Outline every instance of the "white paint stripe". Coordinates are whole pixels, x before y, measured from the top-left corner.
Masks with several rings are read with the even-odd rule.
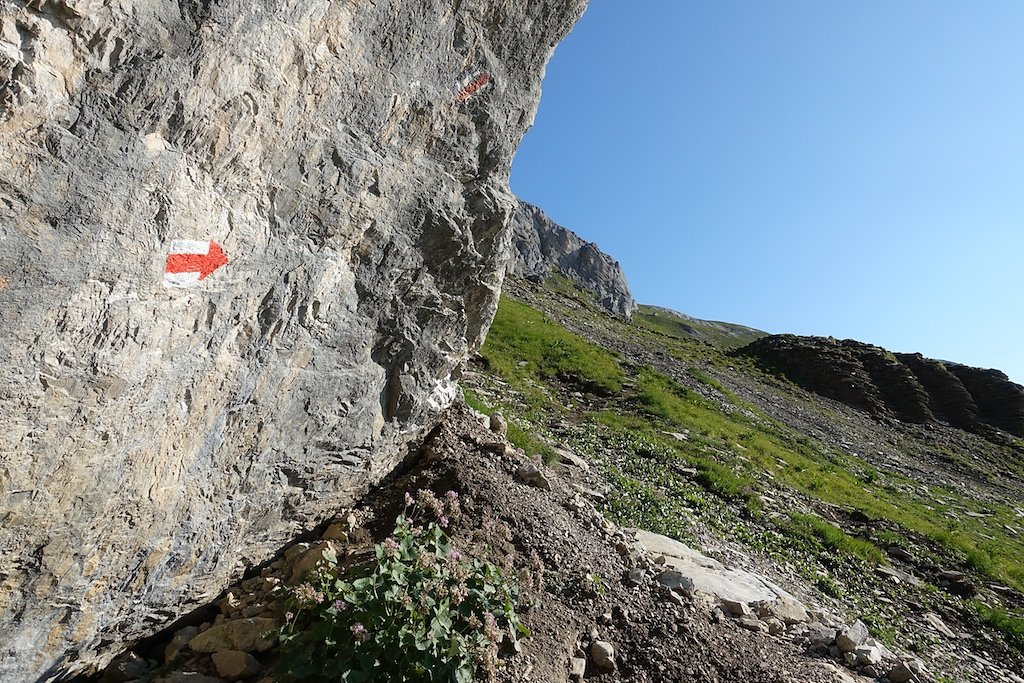
[[[477,71],[475,72],[471,72],[467,75],[466,75],[457,82],[456,87],[457,92],[460,92],[471,84],[485,72],[483,71]]]
[[[166,287],[187,287],[199,281],[200,272],[185,272],[181,273],[164,273],[163,284]]]
[[[172,240],[170,248],[170,253],[175,254],[209,254],[210,241],[186,240]]]

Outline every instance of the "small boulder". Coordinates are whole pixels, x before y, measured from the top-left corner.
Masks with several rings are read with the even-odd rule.
[[[551,490],[551,484],[542,470],[533,463],[528,462],[521,465],[517,470],[516,475],[519,480],[528,485],[546,490]]]
[[[888,554],[893,558],[897,560],[912,564],[917,562],[917,558],[905,549],[897,545],[890,545],[887,549]]]
[[[738,624],[745,629],[756,632],[768,632],[768,625],[761,621],[755,616],[751,614],[740,615],[738,619]]]
[[[610,643],[603,641],[597,640],[591,645],[590,652],[591,656],[596,666],[601,669],[606,670],[614,670],[616,666],[614,658],[614,648]]]
[[[194,637],[199,634],[199,629],[195,626],[187,626],[178,630],[173,637],[164,650],[164,656],[165,662],[170,663],[175,659],[183,648],[185,648]]]
[[[253,677],[259,673],[261,669],[259,662],[249,653],[233,650],[214,653],[212,659],[217,671],[218,675],[230,681],[235,681]]]
[[[781,596],[773,601],[758,603],[758,615],[764,620],[773,618],[781,621],[788,625],[807,622],[810,618],[806,609],[801,603],[791,597]]]
[[[640,568],[631,568],[626,574],[624,581],[628,587],[636,587],[643,583],[646,574]]]
[[[574,657],[570,660],[569,675],[570,680],[582,680],[585,674],[587,662],[585,658],[579,657]]]
[[[312,546],[296,559],[292,569],[290,581],[294,584],[302,580],[310,571],[314,569],[319,562],[325,559],[325,556],[335,556],[335,548],[333,542],[329,540],[323,540]]]
[[[495,412],[489,418],[488,425],[491,431],[502,436],[506,435],[508,430],[508,425],[502,414]]]
[[[189,647],[195,652],[210,653],[229,650],[238,650],[244,652],[262,652],[268,650],[273,646],[273,642],[263,636],[277,628],[278,624],[274,619],[255,617],[220,623],[195,636],[189,643]]]
[[[962,572],[956,571],[940,571],[936,578],[936,583],[941,587],[953,594],[962,597],[972,597],[977,593],[977,589],[972,583],[969,577]]]
[[[837,635],[837,630],[818,622],[813,622],[808,625],[807,636],[809,641],[812,646],[822,646],[827,647],[833,643]]]
[[[233,613],[239,610],[242,605],[242,599],[237,590],[229,590],[221,600],[217,603],[223,615],[230,617]]]
[[[556,447],[554,450],[562,462],[570,464],[584,471],[589,471],[590,467],[589,463],[584,459],[572,452],[565,449]]]
[[[836,643],[842,652],[850,652],[863,645],[870,635],[865,624],[858,619],[854,624],[844,629],[836,637]]]
[[[957,635],[953,632],[937,614],[930,612],[923,614],[924,620],[943,636],[949,639],[956,639]]]
[[[861,645],[852,650],[857,657],[858,664],[865,665],[873,665],[882,662],[882,653],[879,647],[875,645]]]
[[[123,683],[141,678],[147,673],[150,667],[147,661],[135,653],[130,651],[116,658],[104,672],[101,683]]]
[[[694,581],[690,578],[675,570],[667,570],[660,573],[657,578],[658,583],[687,597],[693,597],[695,589]]]
[[[746,602],[726,598],[722,598],[720,602],[723,609],[729,614],[736,617],[752,616],[753,613]]]
[[[893,683],[909,683],[912,681],[916,680],[915,674],[906,663],[901,661],[888,673],[889,680]]]

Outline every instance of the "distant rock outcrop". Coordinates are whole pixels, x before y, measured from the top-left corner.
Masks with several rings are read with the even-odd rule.
[[[891,416],[909,422],[920,423],[941,421],[957,427],[990,436],[997,430],[1024,438],[1024,387],[1010,381],[1004,373],[925,358],[919,354],[894,354],[879,347],[851,340],[789,335],[774,335],[762,338],[734,352],[756,358],[765,367],[781,373],[794,382],[810,390],[878,416]]]
[[[557,271],[590,293],[598,304],[618,316],[629,319],[637,307],[619,263],[599,249],[596,244],[587,242],[571,231],[555,223],[541,209],[520,200],[513,216],[513,255],[508,272],[522,277],[542,279]]]
[[[0,453],[0,681],[63,680],[105,664],[104,658],[216,595],[231,579],[264,561],[301,530],[311,528],[393,469],[408,442],[434,424],[459,393],[452,373],[481,343],[494,314],[511,240],[507,222],[516,202],[507,185],[512,155],[534,116],[547,58],[584,9],[585,0],[461,0],[457,2],[282,0],[0,1]]]

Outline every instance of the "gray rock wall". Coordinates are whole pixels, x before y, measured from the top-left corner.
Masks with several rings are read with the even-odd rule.
[[[178,0],[0,0],[0,305],[0,680],[19,682],[65,676],[104,664],[112,643],[129,643],[217,594],[230,579],[265,559],[287,539],[347,503],[394,466],[403,449],[455,396],[452,370],[479,345],[493,314],[510,243],[507,219],[514,205],[506,184],[510,160],[534,114],[546,59],[582,12],[586,0]]]
[[[616,315],[629,319],[637,307],[619,263],[599,249],[596,244],[585,241],[573,232],[555,223],[541,209],[520,200],[513,215],[513,255],[508,272],[524,277],[543,278],[556,271],[573,281],[589,292],[600,305]]]

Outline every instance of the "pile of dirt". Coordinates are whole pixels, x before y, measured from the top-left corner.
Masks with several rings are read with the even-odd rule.
[[[810,683],[851,680],[849,674],[808,653],[797,639],[788,640],[744,629],[710,602],[670,592],[655,581],[658,565],[630,542],[629,534],[606,521],[587,497],[596,494],[568,468],[556,472],[535,463],[549,488],[523,483],[521,470],[529,461],[499,433],[488,428],[480,415],[461,404],[430,434],[404,468],[352,509],[340,510],[336,521],[315,537],[283,549],[278,559],[225,592],[217,601],[121,658],[105,674],[104,681],[152,680],[169,683],[208,683],[229,678],[218,666],[217,653],[196,651],[196,646],[217,638],[196,638],[204,633],[231,630],[226,624],[281,622],[285,608],[280,596],[327,542],[350,562],[365,556],[370,547],[391,533],[395,517],[404,509],[406,492],[428,489],[439,495],[456,490],[464,511],[448,530],[455,544],[470,554],[504,558],[522,578],[519,610],[531,633],[520,653],[507,656],[498,679],[505,681],[566,681],[574,658],[586,660],[585,681],[703,681],[723,683]],[[277,646],[255,640],[247,644],[248,678],[265,683],[276,681]],[[613,646],[615,670],[599,667],[592,655],[592,643],[598,639]]]

